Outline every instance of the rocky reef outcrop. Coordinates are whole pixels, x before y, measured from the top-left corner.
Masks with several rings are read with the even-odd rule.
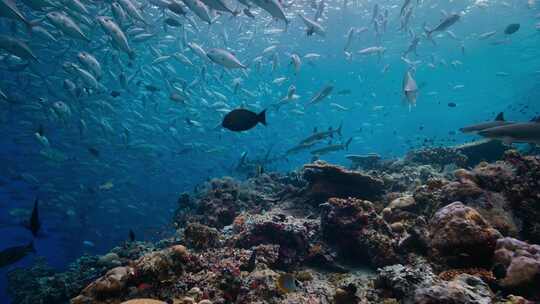
[[[502,287],[509,291],[525,294],[532,297],[536,300],[540,301],[538,286],[540,286],[540,245],[531,244],[512,238],[500,238],[497,242],[494,258],[494,271],[500,280],[499,282]]]
[[[513,150],[506,151],[501,159],[488,163],[480,160],[493,158],[492,154],[486,155],[482,147],[494,143],[483,143],[473,147],[423,150],[411,153],[406,159],[381,162],[369,171],[355,171],[321,162],[306,165],[298,171],[287,174],[269,173],[240,182],[230,178],[215,179],[199,187],[195,193],[181,195],[173,220],[176,234],[156,244],[134,242],[115,249],[100,257],[84,257],[69,272],[57,273],[42,266],[15,271],[10,274],[11,289],[16,303],[67,303],[70,297],[73,304],[194,303],[198,304],[227,303],[304,303],[308,304],[411,303],[487,304],[536,303],[540,300],[540,174],[540,157],[524,156]],[[472,167],[470,159],[480,162]]]
[[[339,198],[356,197],[364,199],[376,199],[384,193],[384,184],[382,180],[376,177],[357,171],[350,171],[338,166],[327,164],[321,161],[311,164],[305,165],[303,171],[303,178],[309,182],[306,190],[309,196],[314,200],[318,202],[323,202],[330,198],[335,197]]]

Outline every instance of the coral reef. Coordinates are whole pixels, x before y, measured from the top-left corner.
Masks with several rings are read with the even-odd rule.
[[[340,250],[340,252],[350,257],[354,257],[361,260],[366,260],[375,266],[383,266],[397,263],[399,259],[395,251],[395,244],[391,228],[376,211],[371,202],[354,198],[343,199],[337,198],[331,198],[328,201],[321,215],[321,227],[324,238],[331,244],[335,244]]]
[[[287,269],[303,260],[308,253],[310,240],[319,230],[319,223],[317,220],[301,219],[297,219],[291,216],[287,216],[282,213],[276,212],[270,212],[262,215],[257,215],[249,216],[244,225],[242,231],[231,239],[234,246],[248,249],[254,246],[265,244],[269,244],[278,245],[279,256],[276,267]]]
[[[368,172],[353,171],[322,162],[305,165],[302,169],[286,174],[270,173],[239,181],[227,177],[206,182],[192,194],[181,194],[173,220],[177,234],[155,244],[138,242],[126,243],[99,257],[81,257],[67,272],[55,272],[42,263],[9,273],[10,289],[15,304],[50,303],[95,304],[156,304],[295,303],[318,304],[397,303],[468,303],[526,304],[540,301],[540,224],[540,158],[533,156],[524,156],[513,150],[505,151],[502,159],[495,161],[502,150],[486,151],[494,142],[482,142],[458,147],[427,149],[410,153],[405,159],[379,162]]]
[[[446,147],[440,147],[436,148],[424,149],[410,151],[405,157],[405,161],[414,163],[423,164],[433,165],[438,166],[442,168],[448,165],[454,164],[460,167],[466,166],[467,162],[467,157],[455,149]]]

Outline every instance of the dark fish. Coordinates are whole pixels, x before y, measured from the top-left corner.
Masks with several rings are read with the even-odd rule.
[[[515,33],[520,29],[520,25],[519,23],[516,23],[508,25],[504,31],[504,32],[506,35],[510,35]]]
[[[249,17],[253,19],[255,18],[255,17],[248,8],[244,8],[243,11],[244,14]]]
[[[449,102],[448,104],[448,108],[449,107],[453,108],[457,106],[457,104],[453,102]]]
[[[145,89],[150,92],[154,93],[160,90],[159,89],[159,88],[153,85],[145,85]]]
[[[451,14],[442,21],[439,25],[434,28],[430,30],[426,28],[425,27],[426,36],[430,39],[431,39],[431,35],[435,32],[440,32],[445,31],[459,20],[461,16],[458,14]]]
[[[255,169],[256,169],[256,172],[255,173],[257,177],[262,175],[263,173],[264,175],[265,169],[264,171],[264,166],[260,165],[257,165]]]
[[[167,8],[174,13],[178,14],[179,15],[186,15],[186,13],[181,4],[178,2],[174,0],[167,5]]]
[[[134,242],[135,240],[135,234],[131,228],[129,231],[129,240],[130,242]]]
[[[37,236],[41,226],[41,221],[40,223],[39,217],[38,204],[39,200],[36,198],[34,202],[34,206],[31,215],[29,222],[29,227],[28,227],[32,233],[32,234],[35,238]]]
[[[7,248],[0,252],[0,268],[13,264],[22,259],[30,253],[34,253],[36,252],[32,241],[28,245],[16,246]]]
[[[175,19],[171,18],[167,18],[163,21],[169,26],[174,27],[180,27],[182,24],[178,21]]]
[[[110,96],[112,96],[114,98],[118,97],[122,94],[118,91],[113,91],[115,90],[111,91]]]
[[[248,110],[242,109],[237,109],[228,113],[224,118],[222,124],[223,127],[232,131],[246,131],[255,127],[259,123],[260,123],[266,126],[266,110],[265,110],[258,114],[254,112]]]
[[[97,149],[93,147],[89,147],[88,150],[94,157],[99,158],[100,156],[100,151]]]

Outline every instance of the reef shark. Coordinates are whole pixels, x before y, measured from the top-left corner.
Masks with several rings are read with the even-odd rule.
[[[504,117],[503,112],[500,112],[496,117],[494,121],[491,121],[477,124],[461,128],[460,131],[464,133],[476,133],[483,130],[491,128],[496,127],[512,124],[512,122],[505,121]]]
[[[540,118],[537,118],[530,122],[516,123],[485,129],[480,131],[479,130],[478,134],[484,137],[501,140],[504,144],[521,143],[533,143],[540,146]]]

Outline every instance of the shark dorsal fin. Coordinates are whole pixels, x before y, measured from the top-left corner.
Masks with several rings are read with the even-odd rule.
[[[504,121],[504,116],[503,112],[501,112],[496,116],[495,121]]]

